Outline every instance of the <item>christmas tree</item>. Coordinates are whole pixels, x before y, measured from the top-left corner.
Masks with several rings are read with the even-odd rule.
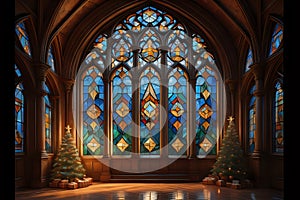
[[[243,149],[242,149],[239,141],[239,137],[236,130],[233,120],[234,119],[231,115],[228,120],[229,120],[229,124],[226,131],[226,135],[225,136],[216,161],[211,171],[213,175],[217,175],[221,177],[226,177],[230,180],[236,179],[237,180],[244,180],[247,176],[247,164],[246,157],[245,157]]]
[[[61,146],[59,151],[54,161],[53,167],[51,171],[51,180],[58,179],[66,179],[70,181],[71,182],[75,180],[76,179],[82,179],[85,175],[86,171],[81,162],[81,158],[80,157],[74,141],[70,132],[71,127],[70,129],[69,124],[66,128],[66,132],[63,138]]]

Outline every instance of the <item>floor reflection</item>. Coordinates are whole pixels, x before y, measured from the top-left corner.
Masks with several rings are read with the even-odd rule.
[[[17,189],[15,195],[15,199],[20,200],[30,199],[31,200],[35,199],[46,200],[58,199],[67,200],[75,200],[79,199],[86,200],[92,199],[99,200],[199,200],[220,200],[218,199],[227,200],[225,199],[234,200],[266,200],[270,199],[283,200],[283,191],[271,189],[260,189],[256,188],[248,189],[234,189],[212,185],[204,185],[200,183],[125,183],[100,183],[96,182],[87,187],[73,190],[69,189],[52,188],[32,189]]]

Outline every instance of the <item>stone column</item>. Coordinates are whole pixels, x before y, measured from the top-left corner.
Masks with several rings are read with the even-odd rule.
[[[226,84],[228,85],[230,92],[231,109],[229,115],[230,116],[235,116],[235,104],[236,106],[235,99],[235,95],[234,95],[235,93],[237,81],[232,79],[228,79],[227,81],[226,79]]]
[[[36,89],[37,93],[36,98],[36,130],[38,151],[40,152],[42,158],[48,158],[48,156],[45,149],[45,105],[44,96],[48,93],[44,90],[44,86],[46,81],[46,75],[48,71],[51,68],[47,65],[42,63],[34,65],[35,69],[35,74],[37,82],[36,83]]]
[[[264,185],[265,183],[264,176],[267,172],[267,170],[264,165],[263,158],[263,149],[262,144],[264,132],[263,134],[263,95],[264,97],[263,86],[264,67],[263,63],[259,63],[252,66],[252,71],[255,77],[255,81],[256,89],[254,92],[254,96],[256,97],[256,109],[255,107],[256,113],[255,120],[256,128],[255,132],[254,139],[255,146],[254,151],[251,155],[252,160],[251,164],[253,169],[253,171],[255,178],[255,185],[259,187]]]
[[[58,131],[57,126],[58,125],[57,120],[57,111],[58,107],[57,105],[57,101],[59,98],[59,96],[54,96],[54,95],[50,97],[51,105],[51,132],[52,152],[55,153],[59,148],[60,143],[57,141],[60,141],[61,140],[60,131]]]
[[[74,127],[74,123],[72,108],[72,92],[73,86],[75,81],[71,79],[65,79],[64,78],[63,83],[65,87],[65,123],[64,127],[67,127],[68,125],[72,128],[71,131],[72,136],[77,144],[76,138],[77,138],[75,134],[76,130]]]
[[[168,156],[168,75],[167,60],[167,56],[168,50],[167,52],[168,47],[162,47],[161,51],[160,49],[161,55],[161,70],[162,74],[161,81],[161,93],[160,105],[161,107],[160,118],[161,138],[160,136],[161,148],[161,157],[163,158],[167,158]]]
[[[138,158],[139,156],[139,125],[138,127],[140,115],[139,109],[140,107],[140,94],[139,81],[139,77],[137,72],[139,67],[138,66],[138,54],[140,50],[137,46],[133,51],[133,66],[132,70],[130,70],[132,77],[132,106],[133,104],[132,108],[132,131],[133,129],[132,136],[132,147],[133,157]]]
[[[263,64],[256,64],[251,67],[252,69],[253,67],[253,72],[255,77],[255,81],[256,89],[254,92],[254,96],[256,97],[256,109],[255,107],[256,113],[256,120],[255,118],[256,129],[254,137],[255,147],[253,154],[253,156],[260,156],[262,149],[263,129],[263,98],[264,94],[263,89],[263,78],[264,72],[263,68],[264,68]]]
[[[44,96],[47,94],[44,89],[46,78],[47,73],[50,68],[48,65],[42,63],[38,63],[33,65],[35,71],[36,87],[36,95],[35,108],[36,106],[35,115],[35,120],[36,124],[35,125],[36,129],[35,134],[35,146],[33,147],[35,150],[33,157],[32,164],[32,168],[31,170],[35,172],[30,178],[30,187],[36,188],[45,187],[47,183],[48,158],[48,156],[45,147],[45,105]]]
[[[188,140],[190,144],[187,148],[187,155],[189,159],[193,159],[197,157],[196,146],[196,119],[195,121],[197,113],[196,108],[196,103],[195,88],[196,82],[195,73],[191,72],[191,77],[189,81],[187,86],[188,88],[187,89],[189,92],[189,98],[188,96],[189,102],[187,102],[187,105],[189,105],[188,110],[188,116],[191,118],[188,118],[189,122],[189,131],[187,135],[188,136]]]

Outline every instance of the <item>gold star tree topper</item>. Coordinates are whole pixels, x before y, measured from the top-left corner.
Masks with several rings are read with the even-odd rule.
[[[71,128],[72,129],[68,124],[67,127],[64,128],[68,131],[66,132],[70,132]]]

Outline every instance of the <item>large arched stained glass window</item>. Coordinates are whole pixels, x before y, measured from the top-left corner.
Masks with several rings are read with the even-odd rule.
[[[15,28],[15,31],[20,42],[22,46],[24,51],[31,57],[31,52],[29,38],[28,33],[27,33],[24,21],[22,21],[18,23],[17,24]]]
[[[140,157],[154,158],[161,157],[164,152],[168,152],[166,156],[172,157],[189,156],[195,148],[193,147],[186,151],[194,140],[197,131],[196,147],[198,157],[208,155],[216,155],[217,138],[222,125],[216,102],[222,103],[223,93],[217,95],[221,81],[220,75],[214,61],[213,55],[206,50],[206,45],[203,38],[196,34],[188,35],[188,31],[177,19],[166,13],[151,6],[148,6],[128,16],[114,27],[110,33],[102,33],[97,36],[93,48],[82,64],[82,70],[89,68],[87,71],[98,69],[108,76],[106,91],[96,91],[102,94],[101,100],[109,106],[105,109],[110,113],[104,120],[102,116],[104,109],[93,105],[95,100],[90,89],[83,89],[84,99],[83,98],[84,116],[80,123],[83,123],[84,155],[96,155],[100,153],[91,150],[91,141],[93,141],[93,149],[102,148],[101,138],[95,139],[96,135],[94,129],[100,129],[103,137],[104,125],[109,140],[107,146],[108,154],[117,158],[121,156],[128,157],[135,152]],[[102,85],[95,80],[96,76],[102,77],[102,73],[96,72],[93,81],[85,81],[84,88],[94,88],[91,84]],[[189,120],[194,113],[189,112],[189,108],[197,106],[196,120]],[[97,115],[86,114],[92,104]],[[190,79],[190,72],[194,77]],[[192,128],[196,123],[198,127]],[[162,150],[165,146],[168,149]],[[102,125],[95,126],[97,123]]]
[[[284,151],[284,100],[283,96],[284,94],[282,86],[282,84],[278,81],[275,86],[276,91],[275,94],[273,112],[274,115],[273,120],[273,152],[278,153],[283,153]]]
[[[140,83],[141,87],[140,88],[140,102],[141,100],[140,107],[140,153],[143,155],[160,155],[160,79],[159,75],[153,67],[147,67],[144,71],[141,76]]]
[[[249,153],[253,153],[255,148],[255,143],[254,141],[256,134],[256,98],[254,95],[255,89],[256,91],[256,87],[255,85],[251,88],[250,92],[250,96],[251,94],[248,110],[248,131],[249,149]]]
[[[283,28],[281,24],[277,23],[276,23],[274,28],[272,36],[270,45],[269,56],[270,56],[279,48],[281,43],[283,39]]]
[[[102,155],[104,148],[104,88],[104,84],[102,78],[102,73],[95,66],[91,66],[93,67],[88,68],[83,75],[82,79],[83,89],[83,112],[82,110],[83,116],[83,155]]]
[[[132,84],[131,75],[125,67],[121,66],[114,71],[112,82],[113,114],[113,150],[112,148],[113,155],[129,155],[132,150],[132,91]]]
[[[45,106],[45,147],[47,152],[52,152],[52,143],[51,126],[51,105],[49,97],[50,91],[47,85],[45,83],[44,87],[44,91],[45,89],[46,95],[44,96]]]
[[[17,66],[15,64],[15,72],[17,80],[16,84],[15,93],[15,152],[24,152],[24,106],[24,100],[23,89],[24,91],[23,85],[21,81],[21,73]]]

